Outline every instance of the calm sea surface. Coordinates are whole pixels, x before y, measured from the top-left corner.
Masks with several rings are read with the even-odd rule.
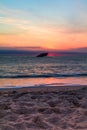
[[[48,57],[39,58],[35,57],[31,57],[27,55],[22,56],[20,55],[0,55],[0,87],[9,87],[26,86],[44,85],[45,84],[50,85],[54,85],[71,84],[87,84],[87,55],[83,54],[81,56],[81,54],[79,55],[70,55],[66,56]]]

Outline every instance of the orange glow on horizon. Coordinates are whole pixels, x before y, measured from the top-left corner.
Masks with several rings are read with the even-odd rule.
[[[35,28],[35,30],[31,28],[31,30],[23,33],[15,34],[0,34],[0,47],[2,47],[6,45],[8,47],[29,47],[33,46],[34,47],[39,46],[37,47],[45,48],[49,50],[49,49],[60,50],[66,50],[72,48],[74,48],[87,47],[87,33],[82,32],[82,33],[76,32],[78,33],[72,32],[73,33],[69,32],[68,31],[68,30],[64,28],[65,29],[58,28],[56,29],[52,27],[53,28],[49,27],[51,28],[47,27],[49,28],[45,27],[47,28],[42,29],[44,28],[39,29],[41,28]]]
[[[14,2],[12,1],[7,2],[7,0],[1,0],[0,9],[0,47],[36,47],[45,48],[49,50],[65,50],[70,49],[87,47],[87,2],[86,0],[80,1],[82,0],[78,0],[60,1],[56,0],[55,2],[52,0],[43,0],[40,2],[35,0],[35,2],[30,0],[30,1],[25,2],[24,0],[20,3],[16,0]]]

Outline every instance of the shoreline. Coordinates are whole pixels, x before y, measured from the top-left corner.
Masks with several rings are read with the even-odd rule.
[[[3,89],[11,88],[15,88],[13,87],[18,88],[20,88],[27,87],[25,88],[30,87],[28,88],[32,87],[35,88],[41,86],[39,87],[49,86],[47,87],[54,86],[52,87],[57,86],[61,86],[59,87],[63,86],[67,87],[65,86],[71,86],[69,87],[74,86],[78,86],[87,85],[87,78],[83,78],[79,77],[81,78],[77,77],[79,78],[71,77],[73,78],[36,78],[28,79],[30,78],[22,79],[0,79],[0,89],[5,88]]]
[[[4,88],[0,88],[0,93],[5,92],[17,91],[16,92],[18,91],[23,92],[39,92],[37,91],[41,92],[39,91],[47,92],[45,91],[49,92],[53,91],[54,92],[58,91],[56,92],[63,91],[67,91],[78,90],[83,88],[87,88],[87,85],[77,85],[73,84],[71,85],[67,85],[53,86],[46,86],[42,85],[40,86],[36,86],[22,87],[12,87]]]

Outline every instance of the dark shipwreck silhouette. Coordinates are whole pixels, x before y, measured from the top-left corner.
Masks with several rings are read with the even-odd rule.
[[[40,53],[40,54],[35,57],[45,57],[49,54],[47,53]]]

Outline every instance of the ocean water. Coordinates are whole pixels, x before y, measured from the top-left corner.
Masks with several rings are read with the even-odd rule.
[[[0,55],[0,87],[15,87],[28,86],[32,86],[55,85],[71,85],[76,84],[78,85],[87,84],[87,54],[77,54],[73,55],[69,55],[52,57],[34,57],[33,55],[33,57],[26,55]]]

